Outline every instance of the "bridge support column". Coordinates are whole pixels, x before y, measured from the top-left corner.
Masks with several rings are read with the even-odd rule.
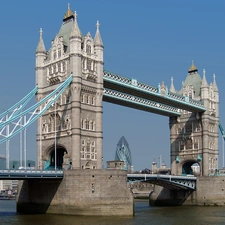
[[[132,216],[134,213],[133,195],[127,186],[127,175],[125,171],[117,170],[78,170],[70,170],[64,171],[64,176],[63,180],[47,179],[36,179],[26,180],[20,183],[19,192],[17,199],[17,212],[24,213],[50,213],[57,214],[80,215],[93,215],[106,216],[123,215]]]
[[[152,192],[150,193],[149,198],[149,205],[154,206],[177,206],[182,205],[187,198],[191,193],[191,191],[179,190],[171,190],[160,186],[154,185],[154,188]]]

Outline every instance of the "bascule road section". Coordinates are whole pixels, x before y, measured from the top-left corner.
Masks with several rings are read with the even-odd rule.
[[[161,186],[167,188],[171,190],[189,190],[191,191],[196,190],[196,182],[197,178],[193,176],[189,177],[190,176],[175,176],[169,175],[151,174],[127,174],[127,179],[128,183],[137,182],[146,182]]]
[[[181,95],[168,91],[167,87],[163,83],[157,87],[154,87],[144,83],[139,82],[135,79],[127,78],[124,77],[105,70],[103,78],[104,82],[104,92],[103,99],[104,101],[122,105],[126,106],[167,116],[180,116],[180,109],[185,110],[192,112],[203,112],[206,110],[202,101],[193,99],[186,96]]]

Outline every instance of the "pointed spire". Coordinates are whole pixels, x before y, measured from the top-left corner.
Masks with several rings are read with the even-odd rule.
[[[70,3],[68,3],[68,7],[67,11],[64,15],[64,20],[72,16],[73,14],[73,13],[70,8]]]
[[[217,75],[213,74],[213,87],[215,91],[218,91],[218,88],[216,82],[216,76]]]
[[[171,77],[171,79],[170,92],[176,93],[174,92],[176,92],[173,81],[173,77]]]
[[[206,72],[204,68],[203,70],[203,74],[202,83],[201,87],[207,87],[208,85],[206,78]]]
[[[192,59],[192,64],[188,71],[188,73],[191,73],[199,71],[198,70],[194,64],[194,61]]]
[[[40,36],[38,45],[36,49],[36,53],[39,52],[46,52],[45,46],[44,43],[42,36],[43,32],[41,27],[40,29]]]
[[[96,32],[94,40],[94,46],[98,46],[103,47],[103,43],[101,37],[99,29],[100,23],[99,25],[99,21],[97,21],[96,26]]]
[[[74,24],[73,24],[70,36],[70,38],[77,38],[75,37],[80,38],[81,38],[81,34],[77,21],[77,14],[75,10],[74,15]]]

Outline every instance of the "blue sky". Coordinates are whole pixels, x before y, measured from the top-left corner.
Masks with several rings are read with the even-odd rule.
[[[193,59],[201,77],[203,68],[205,69],[208,83],[213,81],[213,73],[217,74],[216,79],[220,94],[220,117],[221,123],[225,128],[225,90],[224,86],[225,60],[225,31],[224,27],[225,21],[225,1],[221,0],[213,1],[200,1],[160,0],[156,1],[148,0],[116,0],[110,1],[100,0],[70,1],[71,9],[77,11],[79,27],[84,35],[90,31],[94,38],[97,19],[100,23],[100,30],[104,45],[104,69],[156,86],[163,81],[169,88],[171,76],[173,77],[175,88],[179,91],[182,81],[186,79],[187,72]],[[63,16],[67,9],[68,1],[62,0],[58,1],[44,0],[35,1],[21,0],[1,1],[0,14],[0,53],[0,73],[1,79],[0,98],[1,106],[0,111],[8,108],[18,101],[35,86],[35,51],[39,37],[39,28],[43,29],[43,36],[46,48],[49,49],[52,40],[58,32],[62,23]],[[159,162],[157,158],[161,155],[167,165],[170,165],[169,122],[168,118],[103,102],[103,150],[104,162],[114,159],[116,146],[121,136],[125,136],[130,146],[135,170],[150,168],[154,157]],[[35,123],[29,129],[29,134],[27,146],[27,158],[36,159]],[[19,158],[19,144],[17,139],[10,141],[10,159]],[[220,166],[222,166],[222,154],[221,139],[219,139],[220,147]],[[3,143],[0,147],[0,154],[5,154],[5,146]]]

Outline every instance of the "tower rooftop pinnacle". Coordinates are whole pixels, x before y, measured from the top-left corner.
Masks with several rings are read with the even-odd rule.
[[[64,21],[73,16],[73,13],[71,9],[70,10],[70,5],[68,2],[68,7],[67,11],[64,15],[64,20],[62,21]]]
[[[99,29],[100,23],[99,25],[99,21],[97,21],[96,26],[97,30],[96,28],[96,32],[94,40],[94,44],[95,46],[99,46],[103,47],[103,43],[101,37]]]
[[[197,72],[198,70],[194,64],[194,61],[192,59],[192,64],[189,69],[188,72],[188,73]]]
[[[82,37],[81,32],[78,25],[77,20],[77,15],[76,10],[73,15],[74,19],[74,23],[72,27],[71,33],[70,34],[70,38],[72,38],[76,37],[81,38]]]
[[[43,32],[41,27],[40,29],[39,33],[40,31],[40,36],[37,48],[36,47],[36,52],[46,52],[45,46],[44,43],[42,36]]]

